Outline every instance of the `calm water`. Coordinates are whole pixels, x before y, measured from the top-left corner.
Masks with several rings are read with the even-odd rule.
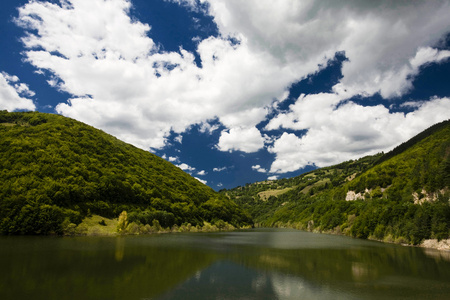
[[[450,299],[450,253],[352,239],[347,237],[316,234],[298,231],[273,229],[260,230],[214,233],[167,234],[150,236],[53,238],[49,237],[0,237],[0,299],[403,299]]]

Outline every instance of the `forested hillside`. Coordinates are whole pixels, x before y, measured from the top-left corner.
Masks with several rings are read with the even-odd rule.
[[[450,231],[450,120],[435,125],[388,153],[371,156],[310,172],[294,178],[256,183],[221,192],[249,211],[256,222],[262,226],[285,226],[314,231],[322,231],[346,234],[356,237],[415,244],[429,238],[444,239],[449,237]]]
[[[123,142],[101,131],[74,120],[57,115],[33,112],[21,113],[11,113],[0,111],[0,233],[5,234],[62,234],[67,227],[79,224],[86,215],[95,214],[110,218],[117,218],[122,211],[128,211],[128,222],[133,222],[139,225],[153,224],[156,219],[163,228],[190,223],[192,226],[201,225],[205,221],[222,226],[227,223],[237,227],[252,224],[251,218],[233,202],[208,187],[170,163],[150,153]]]

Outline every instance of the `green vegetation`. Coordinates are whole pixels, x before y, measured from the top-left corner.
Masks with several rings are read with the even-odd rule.
[[[10,113],[0,110],[0,234],[71,234],[87,218],[94,214],[110,220],[118,217],[124,211],[128,213],[128,225],[133,224],[139,227],[151,225],[156,221],[164,228],[183,225],[204,226],[206,222],[219,228],[227,225],[237,227],[252,225],[251,217],[225,196],[219,194],[168,162],[148,152],[125,143],[101,131],[77,121],[57,115],[33,112],[23,113]],[[97,227],[109,227],[99,224],[101,220],[95,220]],[[127,231],[127,227],[121,231]]]
[[[271,181],[267,181],[249,184],[243,187],[238,187],[231,190],[225,190],[219,191],[234,201],[249,212],[257,223],[266,226],[270,225],[266,222],[273,214],[275,209],[281,208],[290,202],[300,199],[309,199],[317,193],[337,187],[347,182],[352,178],[371,167],[383,156],[379,153],[378,155],[365,157],[355,161],[350,161],[331,167],[324,168],[312,171],[293,178],[283,179]]]
[[[400,243],[419,244],[425,239],[434,238],[439,240],[449,238],[450,234],[450,120],[435,125],[387,154],[380,154],[313,171],[294,178],[267,182],[256,183],[221,192],[249,211],[256,223],[262,226],[270,226],[291,227],[305,230],[346,234],[354,237],[381,240]]]
[[[83,219],[81,223],[77,225],[73,224],[63,224],[64,232],[65,235],[78,235],[101,236],[110,236],[117,235],[117,229],[118,219],[110,219],[96,215],[92,215]]]

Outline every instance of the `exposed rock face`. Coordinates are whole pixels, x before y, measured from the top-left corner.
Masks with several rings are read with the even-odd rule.
[[[364,199],[364,196],[360,193],[356,193],[353,191],[348,191],[346,197],[345,201],[354,201],[360,199]]]
[[[448,189],[443,189],[434,193],[429,193],[425,190],[423,188],[420,194],[416,192],[415,191],[412,195],[414,200],[414,204],[422,204],[425,202],[432,202],[436,201],[439,197],[441,195],[442,195],[448,191]],[[372,189],[368,189],[366,188],[364,192],[365,193],[357,193],[354,191],[348,191],[346,197],[345,201],[353,201],[358,200],[360,199],[365,200],[365,196],[364,195],[368,193],[370,194],[372,191]],[[381,192],[384,193],[384,192],[389,186],[386,188],[381,188]],[[449,202],[450,204],[450,200],[449,198]]]
[[[369,193],[372,191],[366,188],[364,194],[360,193],[356,193],[353,191],[348,191],[346,197],[345,201],[354,201],[360,199],[364,200],[365,199],[364,195],[365,193]]]
[[[430,239],[422,242],[421,247],[438,249],[439,250],[443,250],[450,251],[450,239],[446,239],[439,241],[436,239]]]
[[[419,195],[416,191],[412,195],[414,200],[414,204],[422,204],[425,202],[433,202],[437,200],[439,196],[440,195],[444,194],[446,191],[446,189],[443,189],[437,192],[433,193],[429,193],[423,189]]]

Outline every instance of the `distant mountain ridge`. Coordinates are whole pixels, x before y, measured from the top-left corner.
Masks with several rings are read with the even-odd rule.
[[[433,126],[387,153],[370,156],[309,172],[293,178],[256,183],[221,192],[249,211],[256,222],[261,226],[284,226],[313,231],[320,231],[340,233],[362,238],[368,238],[403,243],[418,244],[425,239],[435,238],[439,240],[450,238],[450,119]]]
[[[111,218],[117,218],[122,211],[128,211],[128,221],[143,225],[147,224],[152,225],[155,219],[164,227],[186,224],[203,226],[204,221],[219,225],[230,224],[237,227],[252,224],[250,217],[232,201],[214,191],[169,162],[150,153],[123,142],[99,130],[75,120],[58,115],[33,112],[14,112],[0,111],[0,234],[62,234],[68,224],[79,224],[84,217],[92,213]]]

